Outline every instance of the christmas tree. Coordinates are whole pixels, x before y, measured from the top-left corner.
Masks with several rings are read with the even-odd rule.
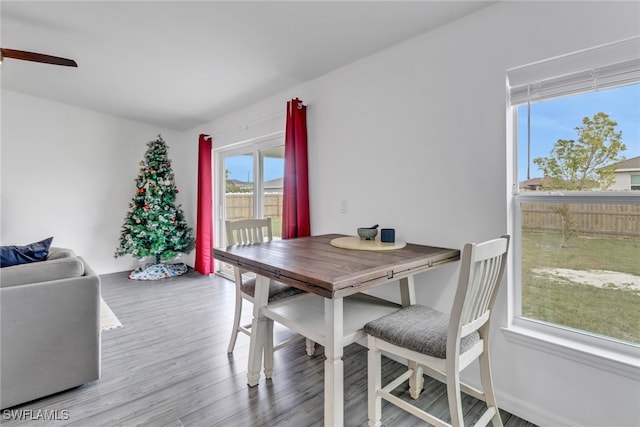
[[[136,192],[130,204],[121,230],[120,243],[115,253],[115,257],[130,254],[136,258],[155,257],[155,264],[148,264],[135,270],[129,277],[136,279],[150,280],[183,274],[188,270],[184,264],[162,264],[162,261],[168,261],[180,253],[189,253],[194,247],[193,232],[186,222],[180,205],[176,206],[176,195],[179,191],[176,187],[170,161],[167,156],[167,146],[160,135],[157,140],[148,142],[144,158],[139,164],[140,169],[136,182]]]

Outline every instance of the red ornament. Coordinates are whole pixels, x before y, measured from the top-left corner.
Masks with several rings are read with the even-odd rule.
[[[145,205],[144,208],[145,210],[149,210],[150,209],[149,205]]]
[[[177,189],[175,189],[175,193],[179,193],[179,190]]]
[[[152,168],[150,168],[149,171],[149,173],[154,173],[154,169]]]
[[[143,194],[145,190],[143,189],[145,188],[139,188],[138,192],[139,194]]]
[[[170,219],[172,220],[170,221],[175,222],[176,220],[176,218],[174,217]]]
[[[168,162],[167,167],[169,167],[170,169],[171,165],[170,162],[169,164]]]

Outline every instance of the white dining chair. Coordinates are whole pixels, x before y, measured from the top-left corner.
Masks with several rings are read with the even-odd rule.
[[[271,218],[264,219],[250,219],[225,222],[228,245],[248,245],[273,241]],[[234,265],[234,277],[236,288],[235,309],[233,327],[228,349],[229,354],[233,353],[239,332],[251,336],[250,324],[240,325],[243,305],[243,300],[253,303],[255,293],[256,277],[244,278],[246,272]],[[273,346],[273,320],[267,318],[267,343],[265,347],[265,373],[269,379],[271,375],[270,369],[273,365],[273,352],[285,346],[301,340],[302,336],[296,336]],[[304,291],[273,280],[270,280],[268,302],[274,302],[300,294]],[[311,357],[315,351],[315,344],[312,340],[306,339],[306,352]]]
[[[461,397],[461,390],[486,403],[487,408],[475,425],[482,426],[492,422],[494,427],[502,425],[493,387],[489,357],[489,324],[497,292],[504,271],[509,243],[509,235],[478,244],[466,244],[463,250],[458,285],[451,313],[448,315],[420,305],[411,305],[366,324],[365,329],[368,335],[368,405],[370,427],[381,425],[382,399],[437,427],[451,426],[464,427]],[[410,399],[402,399],[391,392],[413,376],[415,369],[423,370],[430,376],[446,384],[450,416],[450,423],[416,406]],[[381,383],[381,350],[411,361],[408,371],[384,387]],[[479,360],[482,391],[460,381],[460,372],[476,359]],[[423,372],[418,371],[421,380]]]

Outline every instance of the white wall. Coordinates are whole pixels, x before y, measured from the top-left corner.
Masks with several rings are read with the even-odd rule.
[[[396,228],[399,240],[461,248],[465,241],[480,241],[508,231],[507,199],[509,190],[506,136],[505,70],[512,67],[640,34],[640,2],[503,2],[471,16],[374,55],[193,130],[185,139],[196,140],[198,132],[213,134],[215,148],[283,129],[285,101],[296,96],[308,103],[310,183],[312,233],[340,232],[354,234],[356,226],[374,224]],[[640,426],[640,380],[619,375],[506,341],[500,328],[507,325],[507,287],[503,288],[496,308],[493,365],[501,406],[540,425],[609,426]],[[457,267],[446,267],[417,277],[419,302],[447,311],[453,298]],[[340,200],[347,200],[348,214],[339,214]]]
[[[120,229],[134,193],[139,161],[143,159],[146,143],[161,134],[170,147],[178,146],[177,135],[170,131],[9,91],[2,90],[1,169],[1,241],[3,245],[16,244],[21,246],[53,235],[53,245],[71,248],[84,257],[99,274],[127,270],[138,265],[138,261],[129,256],[114,259],[113,254],[119,242]],[[176,180],[179,189],[186,184],[177,175]]]

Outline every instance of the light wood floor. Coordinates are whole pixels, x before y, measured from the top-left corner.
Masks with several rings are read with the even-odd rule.
[[[322,426],[323,412],[323,352],[320,346],[313,357],[306,356],[303,341],[276,352],[274,379],[261,382],[256,388],[249,388],[245,383],[249,338],[240,334],[233,356],[226,353],[233,313],[234,285],[226,279],[191,272],[181,277],[151,282],[127,280],[127,273],[118,273],[102,276],[102,296],[122,322],[123,328],[102,332],[102,375],[100,380],[68,391],[12,408],[32,417],[38,414],[57,414],[61,421],[20,421],[9,418],[5,410],[0,416],[2,426],[38,426],[59,425],[82,426],[165,426],[169,427],[218,426]],[[345,426],[367,426],[366,385],[366,349],[354,343],[345,349],[344,363],[345,385]],[[427,378],[420,401],[437,412],[448,414],[445,386]],[[383,422],[385,426],[406,426],[421,425],[420,420],[389,405],[383,407]],[[482,403],[468,397],[465,402],[468,424],[473,424]],[[503,421],[506,427],[522,427],[533,425],[502,410]],[[393,361],[384,358],[383,374],[397,373],[406,368]],[[280,339],[289,333],[283,329],[276,329]],[[250,320],[250,304],[244,309],[246,319]]]

